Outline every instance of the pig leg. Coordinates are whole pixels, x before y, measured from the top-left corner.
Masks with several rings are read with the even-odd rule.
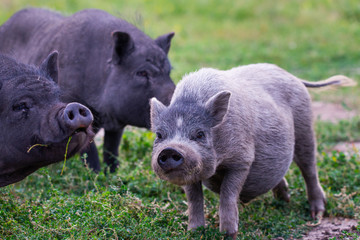
[[[274,197],[277,199],[282,200],[288,202],[290,202],[290,195],[288,193],[288,184],[285,178],[284,177],[274,189],[272,189]]]
[[[85,152],[87,154],[86,163],[88,164],[89,168],[94,169],[92,170],[96,173],[100,172],[100,165],[97,148],[96,147],[95,142],[91,142],[89,146],[89,147],[86,148],[84,152],[81,153],[82,156]]]
[[[305,180],[306,184],[308,199],[310,205],[311,215],[314,219],[318,216],[321,216],[325,210],[325,206],[326,200],[325,195],[321,186],[319,182],[316,164],[315,147],[316,146],[313,131],[311,124],[308,125],[304,124],[301,126],[301,130],[296,131],[295,154],[294,160],[299,167]]]
[[[238,202],[239,196],[248,174],[249,173],[250,165],[243,168],[245,169],[232,170],[228,170],[223,179],[220,189],[220,205],[219,209],[220,225],[220,231],[226,231],[226,234],[236,240],[238,229],[239,216],[238,218]]]
[[[114,173],[119,165],[119,161],[117,160],[118,154],[118,150],[122,135],[123,131],[123,127],[121,130],[117,131],[109,131],[105,130],[104,143],[104,161],[110,169],[110,173]]]
[[[202,186],[201,182],[198,182],[193,184],[184,186],[184,189],[187,197],[188,203],[189,222],[188,226],[188,230],[195,229],[201,226],[205,226],[204,209],[204,202]]]

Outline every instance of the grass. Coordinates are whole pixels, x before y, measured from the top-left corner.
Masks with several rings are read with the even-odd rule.
[[[158,179],[150,169],[150,156],[153,133],[127,130],[121,148],[121,163],[119,171],[115,174],[106,176],[102,173],[96,175],[83,165],[82,161],[77,157],[68,161],[66,170],[61,177],[62,163],[57,164],[41,169],[21,182],[1,189],[0,208],[0,236],[6,239],[25,239],[28,235],[35,239],[151,239],[196,239],[202,236],[206,239],[221,238],[222,234],[218,232],[218,218],[217,211],[219,200],[217,195],[209,191],[205,191],[206,204],[207,228],[194,233],[186,231],[187,222],[185,196],[180,188]],[[300,237],[303,232],[310,229],[305,225],[310,219],[304,184],[299,169],[292,165],[287,175],[292,200],[289,204],[273,199],[272,194],[268,193],[245,206],[241,206],[239,231],[240,239],[259,239],[272,238],[281,236],[285,238]],[[318,164],[320,180],[327,195],[327,216],[360,217],[360,161],[358,155],[349,156],[341,152],[320,152]]]
[[[1,0],[0,5],[0,24],[4,22],[16,11],[27,6],[47,7],[68,15],[83,8],[100,8],[122,17],[135,24],[153,38],[170,31],[176,31],[169,56],[173,66],[172,77],[176,83],[186,73],[204,67],[228,69],[238,65],[260,62],[274,63],[303,79],[318,80],[337,74],[350,76],[360,83],[359,52],[360,33],[359,29],[360,9],[357,1],[306,0],[289,1],[283,0],[275,1],[217,1],[213,0],[189,1],[148,1],[144,0],[124,1],[105,0],[99,1],[71,0],[37,1],[13,0]],[[113,175],[95,174],[85,167],[79,156],[67,160],[64,173],[61,177],[62,162],[43,168],[20,182],[0,189],[0,239],[216,239],[224,237],[218,230],[218,196],[205,189],[206,219],[208,226],[195,232],[187,232],[186,199],[182,189],[158,179],[150,168],[153,133],[129,127],[123,137],[120,152],[120,169]],[[359,117],[337,123],[317,122],[316,127],[319,177],[328,199],[326,216],[336,216],[360,218],[360,157],[346,152],[331,151],[332,146],[339,141],[352,141],[360,139],[360,122]],[[298,167],[292,165],[286,177],[290,186],[291,202],[287,204],[274,200],[270,192],[241,207],[238,239],[300,238],[303,233],[309,230],[305,223],[311,219],[304,184]],[[313,99],[341,103],[351,109],[359,110],[360,84],[356,87],[339,89],[335,91],[312,92]]]

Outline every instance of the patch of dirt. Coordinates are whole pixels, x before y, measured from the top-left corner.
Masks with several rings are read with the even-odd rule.
[[[332,149],[332,150],[341,151],[339,152],[344,152],[350,155],[356,154],[360,154],[360,142],[338,142]]]
[[[319,226],[315,227],[302,238],[304,240],[325,240],[336,237],[335,239],[360,239],[360,232],[356,230],[359,220],[343,218],[324,218]]]
[[[356,111],[352,110],[345,109],[343,105],[339,104],[330,103],[322,102],[313,102],[312,105],[314,120],[320,120],[324,121],[337,122],[343,119],[350,119],[356,116],[360,116]]]

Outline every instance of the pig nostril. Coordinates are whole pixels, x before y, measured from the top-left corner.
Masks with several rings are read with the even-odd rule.
[[[172,158],[176,161],[178,161],[182,159],[183,158],[179,155],[176,154],[172,155]]]
[[[71,111],[69,111],[68,114],[69,119],[72,120],[74,119],[74,113]]]
[[[161,156],[160,158],[160,162],[163,163],[165,163],[167,159],[167,157],[165,156]]]
[[[81,108],[79,110],[79,114],[84,117],[88,116],[87,115],[87,113],[85,109]]]

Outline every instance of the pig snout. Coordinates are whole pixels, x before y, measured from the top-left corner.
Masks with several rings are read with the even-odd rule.
[[[85,128],[89,127],[91,124],[93,120],[93,116],[89,109],[83,105],[82,105],[78,103],[70,103],[65,107],[64,112],[64,120],[67,127],[74,131],[78,129]]]
[[[159,155],[157,160],[160,167],[165,171],[170,171],[175,169],[180,166],[184,163],[184,159],[183,155],[176,150],[172,148],[167,148],[163,150],[162,150]]]

